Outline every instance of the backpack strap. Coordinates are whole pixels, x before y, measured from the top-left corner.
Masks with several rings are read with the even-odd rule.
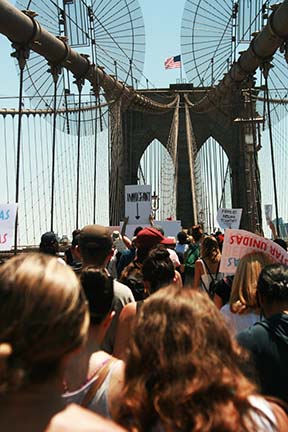
[[[215,278],[212,274],[207,264],[203,258],[200,260],[204,263],[205,267],[208,271],[208,273],[211,279],[208,289],[202,279],[201,277],[201,281],[202,285],[209,296],[211,297],[210,286],[211,282],[216,283],[218,274],[219,272],[220,262],[219,260],[217,268],[215,276]],[[214,297],[214,294],[213,295]]]
[[[111,358],[103,365],[99,367],[97,374],[96,372],[97,377],[94,382],[89,389],[84,398],[81,404],[82,407],[86,407],[86,409],[103,383],[113,363],[117,361],[119,359],[116,359],[111,356]]]
[[[202,261],[203,261],[206,268],[207,269],[210,276],[213,281],[216,281],[217,279],[217,277],[219,273],[220,264],[220,260],[219,260],[215,276],[214,278],[207,264],[203,258],[202,257]]]

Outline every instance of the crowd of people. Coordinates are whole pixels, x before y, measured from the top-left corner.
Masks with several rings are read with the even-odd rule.
[[[99,431],[160,432],[288,432],[288,372],[288,267],[276,263],[264,252],[254,252],[241,257],[235,275],[220,273],[221,252],[224,238],[222,233],[204,234],[200,224],[178,234],[177,239],[166,237],[160,226],[138,227],[130,240],[125,234],[127,218],[120,234],[100,225],[89,225],[74,231],[71,245],[60,257],[57,236],[51,231],[42,235],[38,253],[21,254],[10,259],[0,266],[0,431],[11,432],[95,432]]]

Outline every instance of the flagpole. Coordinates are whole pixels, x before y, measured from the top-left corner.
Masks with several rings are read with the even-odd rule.
[[[182,70],[182,58],[180,54],[180,83],[182,84],[183,83]]]

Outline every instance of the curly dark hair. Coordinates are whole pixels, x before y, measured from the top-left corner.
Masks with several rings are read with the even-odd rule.
[[[159,245],[150,251],[149,255],[143,263],[142,271],[143,275],[143,280],[149,282],[150,286],[149,290],[151,294],[155,292],[164,285],[170,284],[175,276],[175,272],[173,263],[170,257],[169,251],[163,245]]]
[[[258,278],[257,291],[270,302],[288,302],[288,266],[281,264],[272,264],[263,268]]]
[[[215,431],[235,432],[249,432],[257,430],[252,418],[249,396],[256,393],[255,386],[242,375],[241,366],[247,357],[230,334],[223,318],[213,303],[207,300],[207,296],[194,290],[187,290],[169,286],[152,295],[142,306],[131,340],[126,366],[124,396],[117,415],[117,420],[130,431],[137,432],[149,431],[159,421],[164,431],[210,432]]]

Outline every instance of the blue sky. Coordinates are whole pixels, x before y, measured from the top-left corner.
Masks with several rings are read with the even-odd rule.
[[[144,75],[153,83],[155,87],[168,87],[170,83],[175,83],[179,76],[179,69],[173,70],[164,70],[164,58],[180,54],[180,37],[181,23],[185,2],[185,0],[138,0],[141,6],[144,20],[146,37],[146,50],[144,71]],[[11,50],[10,45],[4,37],[0,35],[0,61],[1,67],[0,96],[7,95],[17,95],[18,91],[18,83],[16,77],[16,68],[13,59],[9,57]],[[16,3],[12,0],[11,3]]]
[[[146,31],[146,56],[144,73],[153,82],[156,87],[168,87],[170,82],[175,82],[179,77],[179,70],[164,70],[164,58],[180,54],[180,37],[181,23],[185,2],[184,0],[165,0],[140,0],[143,14]]]
[[[141,6],[145,25],[146,41],[146,52],[145,59],[144,74],[153,83],[155,87],[168,87],[170,83],[175,83],[179,76],[179,69],[169,70],[164,70],[164,61],[166,57],[177,55],[181,53],[180,40],[181,23],[185,2],[185,0],[138,0]],[[18,93],[18,82],[16,69],[14,59],[10,58],[11,47],[7,39],[0,35],[0,96],[16,96]],[[271,177],[266,175],[262,176],[262,189],[268,195],[263,197],[263,205],[272,202],[273,195],[271,189]],[[265,156],[268,152],[268,148],[264,147],[260,153],[260,163],[266,167],[270,165]],[[279,212],[286,218],[287,210]],[[16,3],[12,0],[11,3]]]
[[[164,70],[164,59],[168,57],[180,54],[180,37],[181,23],[185,0],[172,1],[162,0],[139,0],[142,10],[144,20],[146,37],[146,51],[144,69],[144,75],[152,82],[155,87],[168,87],[170,83],[175,83],[180,76],[179,69],[169,70]],[[0,97],[7,96],[17,96],[19,89],[19,81],[17,75],[17,70],[14,59],[10,56],[12,49],[9,41],[0,34]],[[101,206],[101,215],[98,223],[106,224],[108,221],[108,212],[107,201],[106,205]],[[0,102],[0,107],[17,107],[17,101],[7,100]],[[6,187],[3,183],[0,186],[0,197],[4,203],[6,194]],[[103,194],[108,197],[107,181],[100,184],[99,187]],[[26,242],[25,233],[25,228],[21,228],[20,239],[21,243]],[[38,232],[31,241],[37,243]],[[15,182],[11,177],[11,190]],[[1,154],[1,160],[3,164],[5,158],[2,158],[4,151]],[[10,145],[12,159],[14,154]],[[31,225],[31,220],[29,220],[27,225]],[[58,228],[59,233],[61,235],[61,228]],[[62,234],[69,234],[69,230]],[[30,233],[31,228],[27,227]],[[42,231],[45,230],[42,225]]]

